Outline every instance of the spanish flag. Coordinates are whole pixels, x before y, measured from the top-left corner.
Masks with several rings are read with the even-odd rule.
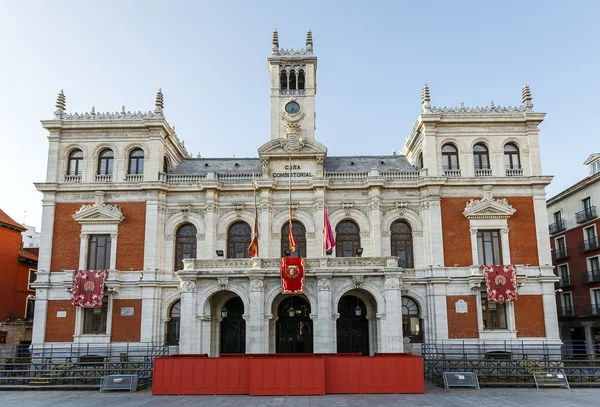
[[[258,256],[259,250],[258,229],[258,212],[256,209],[255,213],[255,217],[253,229],[252,240],[249,247],[248,248],[248,252],[251,257],[255,257]]]
[[[289,247],[291,254],[295,253],[296,251],[296,242],[293,235],[293,230],[292,213],[292,209],[290,206],[289,221],[289,231],[288,235],[289,241]]]

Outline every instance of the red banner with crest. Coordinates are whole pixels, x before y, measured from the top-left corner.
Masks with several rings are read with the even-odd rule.
[[[305,278],[304,269],[305,263],[303,258],[285,257],[281,259],[281,272],[282,294],[303,294],[305,289]]]
[[[72,305],[87,308],[98,308],[103,306],[104,284],[107,274],[107,270],[76,270],[73,275],[72,288]]]
[[[485,265],[481,267],[484,276],[488,298],[488,302],[495,302],[500,303],[509,302],[513,302],[517,300],[517,279],[515,265]]]

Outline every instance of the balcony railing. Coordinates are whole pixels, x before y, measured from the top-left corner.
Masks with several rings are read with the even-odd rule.
[[[96,174],[95,177],[95,182],[112,182],[112,174]]]
[[[490,168],[475,168],[475,176],[478,177],[491,177],[492,175],[492,169]]]
[[[197,183],[206,178],[206,174],[169,174],[160,172],[159,175],[159,180],[165,182],[177,184],[193,184]]]
[[[558,306],[557,309],[557,313],[559,318],[571,318],[576,316],[575,308],[572,306],[566,307]]]
[[[82,177],[82,175],[80,174],[65,174],[64,178],[64,182],[67,183],[81,183]]]
[[[582,284],[584,284],[600,282],[600,270],[592,270],[585,272],[581,273],[581,280]]]
[[[564,248],[559,248],[552,251],[552,256],[553,260],[558,260],[563,259],[568,257],[568,252],[566,247],[562,247]]]
[[[518,177],[523,176],[523,169],[519,167],[515,167],[517,168],[506,168],[505,171],[507,177]]]
[[[597,237],[595,237],[590,239],[579,242],[579,251],[582,252],[586,252],[592,250],[598,249],[600,246],[599,241]]]
[[[459,169],[444,169],[444,175],[447,177],[461,177],[461,170]]]
[[[380,175],[389,180],[406,180],[417,179],[421,176],[420,172],[382,172]]]
[[[561,276],[559,281],[558,283],[559,287],[568,287],[572,285],[570,278],[570,276],[566,275],[568,276]]]
[[[555,234],[566,229],[566,222],[562,219],[550,225],[549,226],[549,230],[550,234]]]
[[[586,316],[600,316],[600,304],[587,304],[582,307],[583,315]]]
[[[368,172],[327,172],[325,176],[331,180],[342,181],[360,181],[365,180],[368,176]]]
[[[594,206],[590,206],[592,207],[587,208],[582,211],[576,213],[576,219],[577,223],[584,223],[588,221],[597,217],[596,211],[596,207]]]
[[[126,179],[124,180],[131,182],[138,182],[143,181],[143,174],[126,174]]]
[[[245,173],[241,173],[239,174],[217,174],[218,180],[221,182],[227,183],[252,182],[255,178],[256,180],[256,175],[255,175],[251,173],[243,174]]]

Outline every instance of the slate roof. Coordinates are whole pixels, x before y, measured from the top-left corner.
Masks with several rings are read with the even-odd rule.
[[[413,172],[417,171],[415,167],[411,165],[404,155],[388,155],[384,156],[350,156],[328,157],[325,162],[325,172],[366,172],[376,168],[381,172]],[[234,174],[238,173],[249,174],[254,171],[257,174],[262,172],[262,167],[260,159],[256,158],[186,158],[172,172],[172,174],[205,174],[211,172],[223,174]]]

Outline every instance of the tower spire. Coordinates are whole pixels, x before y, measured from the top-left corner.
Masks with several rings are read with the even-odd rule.
[[[430,92],[427,83],[425,83],[422,90],[422,112],[425,113],[429,113],[430,111]]]
[[[278,55],[279,53],[279,48],[278,33],[276,28],[275,27],[272,33],[272,55]]]
[[[163,114],[164,104],[164,100],[162,90],[160,87],[156,94],[155,103],[155,109],[154,113],[161,115]]]
[[[529,85],[525,82],[522,89],[522,103],[527,110],[528,111],[532,111],[533,108],[531,91]]]
[[[60,118],[62,115],[66,110],[66,97],[62,89],[61,89],[57,97],[56,104],[55,103],[56,110],[54,113],[57,118]]]
[[[313,52],[313,41],[311,29],[309,28],[306,34],[306,52],[312,54]]]

